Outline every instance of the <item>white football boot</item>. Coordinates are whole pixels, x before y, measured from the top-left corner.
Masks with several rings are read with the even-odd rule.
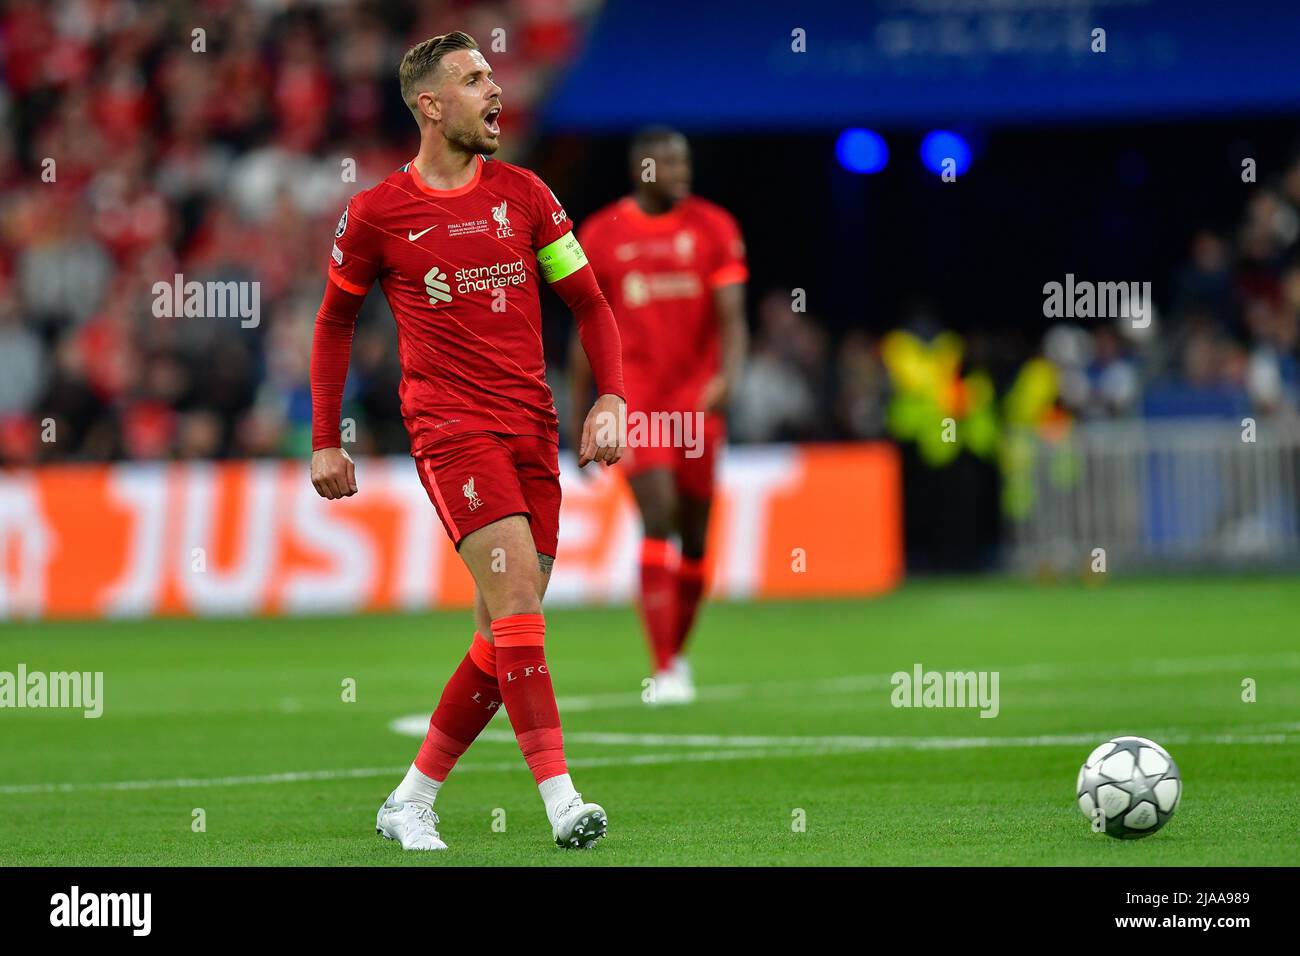
[[[429,806],[410,802],[396,802],[391,793],[377,813],[376,831],[386,839],[399,841],[404,850],[443,850],[447,849],[436,828],[439,821],[437,814]]]
[[[671,669],[657,671],[654,678],[654,695],[646,702],[653,706],[669,706],[689,703],[694,697],[693,687],[684,684],[678,672]]]
[[[653,675],[653,693],[643,699],[647,705],[654,707],[667,705],[673,703],[676,692],[677,683],[675,675],[669,670],[660,670]]]
[[[696,698],[696,691],[693,679],[693,673],[689,663],[683,655],[677,655],[670,666],[677,679],[679,695],[682,703],[693,703]]]
[[[553,835],[557,845],[567,849],[578,848],[585,849],[589,848],[606,835],[608,823],[606,813],[600,805],[584,801],[580,793],[576,793],[568,803],[559,808],[553,821]]]

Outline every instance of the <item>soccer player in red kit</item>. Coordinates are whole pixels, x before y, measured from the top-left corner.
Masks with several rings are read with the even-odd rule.
[[[355,467],[340,442],[340,410],[356,316],[369,287],[379,281],[398,326],[401,408],[420,480],[475,583],[476,632],[466,655],[446,685],[411,769],[377,812],[376,830],[410,850],[444,850],[432,805],[446,776],[498,709],[503,705],[543,799],[555,842],[564,847],[589,847],[607,831],[606,812],[577,793],[567,771],[560,720],[543,646],[545,627],[541,604],[556,550],[561,491],[558,476],[558,421],[544,374],[538,280],[549,282],[571,308],[598,383],[598,397],[584,425],[579,462],[615,463],[622,455],[618,437],[597,423],[622,414],[623,386],[618,328],[562,207],[537,176],[521,167],[485,159],[498,148],[501,89],[472,37],[458,32],[425,40],[406,53],[399,70],[402,95],[421,129],[417,156],[375,186],[353,195],[337,226],[324,301],[317,317],[312,352],[313,486],[330,500],[357,493]]]
[[[732,216],[715,204],[691,194],[691,157],[686,137],[668,128],[651,128],[635,137],[630,152],[633,193],[591,215],[579,232],[600,285],[607,294],[618,323],[623,349],[630,438],[623,467],[642,517],[644,536],[640,559],[640,609],[655,669],[654,704],[688,703],[696,693],[683,652],[705,587],[705,546],[714,488],[716,456],[724,441],[724,409],[748,349],[744,302],[747,267],[741,234]],[[638,414],[645,420],[682,421],[679,447],[666,446],[661,432],[650,446],[636,442]],[[592,389],[592,366],[576,341],[571,360],[574,409],[582,408]],[[674,535],[680,540],[680,551],[669,542]],[[652,426],[643,432],[653,439],[657,434]]]

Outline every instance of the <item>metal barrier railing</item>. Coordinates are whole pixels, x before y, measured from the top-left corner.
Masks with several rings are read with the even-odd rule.
[[[1011,565],[1018,568],[1065,571],[1093,566],[1100,548],[1107,567],[1292,567],[1300,564],[1300,426],[1260,421],[1254,431],[1240,422],[1220,419],[1077,423],[1059,441],[1024,432],[1007,437],[1004,499]]]

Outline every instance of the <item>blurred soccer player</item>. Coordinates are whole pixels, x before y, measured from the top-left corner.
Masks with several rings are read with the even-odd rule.
[[[627,388],[629,435],[636,437],[638,414],[652,443],[648,447],[630,439],[624,467],[642,518],[644,534],[640,560],[640,610],[655,669],[654,704],[685,703],[695,699],[693,680],[683,652],[705,587],[705,547],[714,486],[716,456],[724,440],[724,410],[748,348],[744,304],[747,269],[742,238],[733,217],[717,205],[691,194],[691,157],[686,138],[672,129],[650,128],[635,137],[630,152],[633,193],[591,215],[579,232],[601,287],[607,292],[621,332]],[[576,340],[571,360],[574,409],[584,407],[592,389],[592,367]],[[661,423],[683,422],[674,448],[653,427],[657,415]],[[669,542],[676,535],[680,551]]]
[[[549,282],[572,309],[600,394],[584,423],[579,462],[615,463],[622,455],[618,437],[596,423],[623,411],[619,330],[564,211],[549,189],[531,171],[485,158],[499,148],[500,89],[473,38],[458,32],[425,40],[406,53],[399,70],[402,94],[420,129],[419,154],[376,186],[353,195],[337,226],[324,301],[317,317],[312,356],[313,437],[312,482],[322,496],[335,500],[358,492],[353,462],[340,445],[340,410],[355,320],[369,287],[378,280],[396,320],[402,376],[401,405],[420,479],[476,585],[476,632],[467,654],[446,685],[414,764],[377,813],[376,830],[408,849],[444,849],[432,804],[455,763],[503,704],[541,795],[558,845],[588,847],[606,832],[605,810],[577,794],[567,770],[558,711],[543,647],[545,629],[541,606],[556,549],[561,492],[558,476],[558,422],[544,374],[538,279]]]

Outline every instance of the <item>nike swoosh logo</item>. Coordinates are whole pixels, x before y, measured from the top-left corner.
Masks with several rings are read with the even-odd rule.
[[[408,241],[415,241],[433,229],[437,227],[437,223],[418,233],[413,232],[408,230]]]

